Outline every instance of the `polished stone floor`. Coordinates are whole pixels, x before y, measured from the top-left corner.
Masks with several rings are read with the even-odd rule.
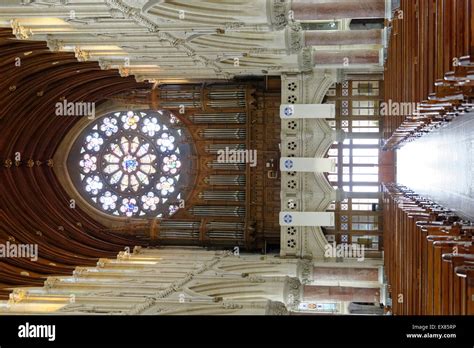
[[[457,211],[459,215],[474,222],[474,114],[470,114],[459,117],[447,126],[405,146],[397,152],[397,182],[410,188],[420,194],[424,195],[445,206]]]

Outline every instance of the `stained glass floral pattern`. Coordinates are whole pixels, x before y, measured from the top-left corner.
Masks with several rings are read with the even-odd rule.
[[[104,118],[103,122],[100,128],[107,136],[111,136],[112,135],[118,131],[117,120],[118,119],[112,118],[107,117],[105,118]]]
[[[158,138],[157,143],[160,147],[161,152],[170,151],[174,149],[174,144],[175,138],[167,133],[163,133],[159,139]]]
[[[177,156],[174,153],[173,155],[165,157],[164,156],[163,163],[163,170],[172,174],[176,174],[178,170],[181,166],[181,162],[179,161]]]
[[[87,142],[86,146],[88,150],[92,150],[96,152],[99,151],[99,150],[101,146],[104,142],[104,140],[100,137],[99,133],[96,132],[92,134],[88,136],[87,135],[86,142]]]
[[[91,155],[87,153],[83,156],[83,160],[80,161],[80,168],[81,166],[83,172],[85,173],[89,173],[91,171],[95,171],[97,168],[96,161],[97,163],[97,157]]]
[[[182,130],[178,128],[179,119],[168,111],[128,111],[112,113],[93,121],[77,140],[77,177],[82,186],[83,193],[95,207],[114,216],[125,217],[156,217],[161,218],[173,215],[179,210],[179,206],[175,204],[181,195],[178,189],[181,180],[182,162],[181,156],[182,150],[178,145],[187,142],[182,140]]]
[[[163,176],[163,177],[160,178],[160,182],[157,184],[156,188],[162,192],[160,193],[164,196],[168,195],[170,193],[174,192],[174,180],[175,179],[167,177],[169,178]]]

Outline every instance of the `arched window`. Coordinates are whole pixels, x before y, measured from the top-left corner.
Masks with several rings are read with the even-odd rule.
[[[176,213],[183,204],[184,192],[189,183],[189,170],[192,163],[189,156],[192,152],[190,138],[186,130],[179,125],[179,120],[168,111],[127,111],[111,113],[94,121],[86,127],[75,141],[68,158],[68,167],[70,175],[79,192],[93,206],[110,215],[125,217],[167,217]]]

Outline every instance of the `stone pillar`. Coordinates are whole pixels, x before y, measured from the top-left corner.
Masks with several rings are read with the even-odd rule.
[[[382,35],[383,31],[374,29],[375,30],[357,30],[335,31],[304,31],[305,46],[318,46],[341,45],[360,45],[364,44],[373,45],[382,45]]]
[[[362,18],[385,18],[385,0],[357,0],[335,1],[294,0],[292,0],[291,9],[293,10],[295,20],[329,20],[349,18],[355,19]]]
[[[379,272],[378,268],[357,268],[341,267],[337,268],[327,267],[313,267],[313,279],[319,281],[378,281]]]
[[[317,66],[320,65],[339,65],[342,67],[350,68],[351,66],[364,65],[380,65],[380,52],[377,50],[342,50],[340,51],[315,51],[313,54],[313,64]]]
[[[329,286],[321,286],[305,285],[304,287],[303,300],[312,302],[325,301],[332,301],[365,302],[371,303],[380,301],[380,288],[359,288],[351,287]]]

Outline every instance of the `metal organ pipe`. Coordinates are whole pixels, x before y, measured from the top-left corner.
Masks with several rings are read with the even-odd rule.
[[[246,184],[246,176],[244,175],[211,175],[206,178],[208,184],[213,185],[228,185],[241,186]]]
[[[241,128],[231,129],[217,129],[213,128],[215,129],[206,129],[201,132],[202,137],[206,139],[245,139],[246,137],[246,129]]]
[[[190,209],[191,214],[198,216],[218,216],[239,217],[245,217],[245,207],[220,206],[195,206]]]
[[[245,201],[245,191],[204,191],[199,194],[199,198],[206,200],[213,200],[234,201]]]
[[[247,145],[243,144],[227,144],[223,143],[225,144],[211,144],[206,146],[206,152],[210,154],[217,154],[219,150],[224,150],[227,148],[230,150],[245,150]]]
[[[246,120],[246,113],[208,113],[206,114],[195,114],[189,117],[192,122],[196,124],[205,124],[209,123],[224,124],[245,124]]]
[[[246,167],[246,165],[244,162],[240,163],[219,163],[217,160],[210,162],[207,164],[210,168],[218,170],[231,170],[244,171]]]

